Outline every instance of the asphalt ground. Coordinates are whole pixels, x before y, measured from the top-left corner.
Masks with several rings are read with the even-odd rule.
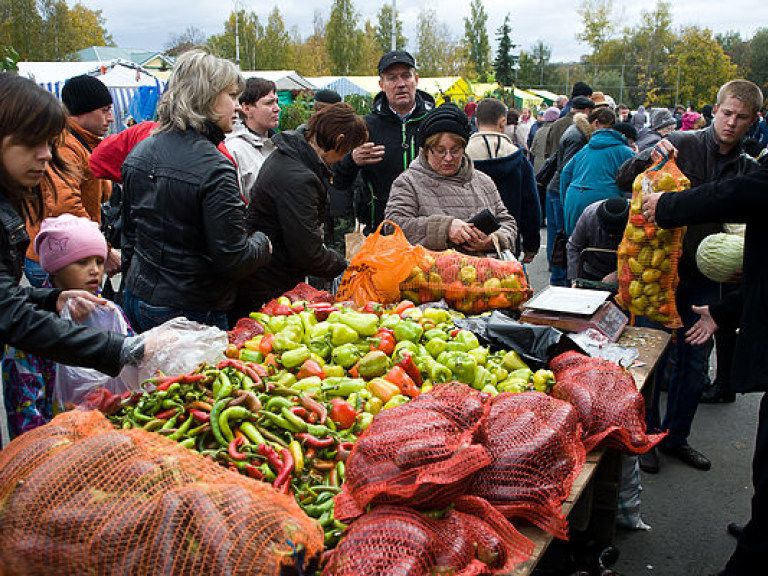
[[[656,474],[642,474],[641,517],[651,529],[647,531],[618,529],[614,544],[621,554],[612,569],[624,576],[708,576],[722,569],[733,551],[736,540],[726,533],[727,523],[735,521],[743,524],[749,517],[751,494],[751,462],[755,441],[760,394],[737,395],[736,402],[729,404],[701,404],[698,409],[689,443],[713,461],[710,471],[699,471],[660,453],[660,472]],[[544,249],[546,233],[542,229],[542,250],[527,269],[535,295],[548,286],[549,279]]]

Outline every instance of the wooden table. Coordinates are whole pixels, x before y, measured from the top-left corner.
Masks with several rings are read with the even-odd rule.
[[[664,331],[644,328],[626,327],[618,341],[621,346],[637,348],[639,355],[636,361],[644,365],[630,369],[638,389],[642,390],[670,339],[670,335]],[[605,454],[605,448],[588,453],[581,473],[574,482],[569,496],[562,506],[563,513],[568,516],[587,488],[595,475],[599,465]],[[518,530],[532,541],[536,547],[530,559],[516,568],[512,573],[513,576],[529,576],[544,554],[552,540],[552,536],[533,526],[519,527]]]

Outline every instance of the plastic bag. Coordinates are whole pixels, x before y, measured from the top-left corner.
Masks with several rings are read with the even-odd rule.
[[[492,309],[518,309],[520,305],[531,297],[532,293],[522,266],[516,259],[509,260],[475,257],[452,250],[437,252],[424,249],[421,258],[414,264],[407,277],[400,285],[403,298],[419,303],[439,300],[443,297],[452,308],[467,314],[479,313]]]
[[[118,395],[130,390],[138,390],[138,386],[133,387],[124,381],[121,376],[113,377],[93,369],[57,364],[53,398],[55,413],[70,409],[83,403],[90,392],[100,388],[106,389],[113,394]],[[115,307],[97,306],[81,324],[103,330],[126,335],[130,333],[130,329],[121,311]],[[69,307],[65,306],[60,315],[64,319],[72,321]]]
[[[618,526],[633,530],[651,530],[651,526],[647,525],[642,519],[640,510],[641,506],[641,501],[640,497],[642,490],[640,471],[637,456],[624,455],[622,458],[622,471],[618,506],[616,520]]]
[[[370,235],[350,263],[343,277],[337,293],[337,300],[341,301],[350,300],[361,306],[368,301],[374,301],[384,304],[396,303],[401,300],[400,283],[405,280],[422,257],[424,250],[421,246],[412,246],[407,240],[400,227],[390,221],[386,220],[380,224],[375,233]],[[382,235],[382,228],[387,223],[395,229],[392,235]]]
[[[690,181],[679,169],[672,158],[665,158],[642,173],[634,181],[629,220],[618,250],[618,269],[619,291],[615,301],[635,316],[643,316],[661,323],[670,328],[678,328],[682,326],[675,302],[675,293],[678,282],[678,263],[682,250],[682,239],[686,228],[662,229],[646,220],[642,210],[643,196],[652,193],[684,190],[690,188]]]

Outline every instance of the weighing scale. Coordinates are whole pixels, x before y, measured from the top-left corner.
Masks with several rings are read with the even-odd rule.
[[[628,322],[628,318],[624,314],[614,303],[608,300],[612,292],[605,291],[551,286],[525,304],[520,320],[532,324],[552,326],[561,330],[575,332],[582,332],[590,328],[596,329],[613,343],[617,340]]]

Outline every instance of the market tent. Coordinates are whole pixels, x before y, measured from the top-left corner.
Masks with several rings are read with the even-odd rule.
[[[358,86],[373,96],[377,94],[381,91],[379,84],[379,76],[346,76],[345,78],[357,86]]]
[[[418,88],[433,96],[438,106],[444,102],[446,95],[450,97],[451,101],[461,107],[465,105],[470,96],[474,95],[473,89],[469,82],[460,76],[452,77],[433,77],[429,78],[419,77]]]
[[[114,60],[106,62],[91,61],[87,62],[18,62],[19,74],[31,79],[60,98],[63,86],[69,78],[84,74],[95,76],[107,86],[113,98],[113,112],[114,120],[110,127],[110,133],[117,133],[125,128],[124,123],[137,90],[141,86],[154,87],[160,95],[166,85],[146,69],[132,62],[121,60]]]
[[[306,77],[307,80],[313,84],[319,89],[330,89],[335,91],[343,98],[349,95],[358,94],[358,95],[369,96],[370,92],[361,86],[358,85],[346,77],[338,76],[323,76],[321,77]]]
[[[515,87],[513,96],[514,100],[514,107],[518,109],[525,107],[533,109],[537,107],[543,101],[542,97],[531,92]],[[497,83],[477,83],[473,85],[477,99],[486,96],[498,97],[502,89],[508,92],[509,88],[503,87]]]
[[[534,89],[529,89],[528,92],[532,93],[538,96],[540,96],[547,105],[553,105],[559,96],[556,94],[546,90]]]
[[[242,71],[241,73],[245,79],[256,77],[262,78],[273,81],[276,85],[278,98],[280,106],[286,106],[292,103],[295,96],[299,93],[305,91],[313,91],[318,90],[316,86],[305,78],[294,71],[290,70],[259,70],[257,71]]]

